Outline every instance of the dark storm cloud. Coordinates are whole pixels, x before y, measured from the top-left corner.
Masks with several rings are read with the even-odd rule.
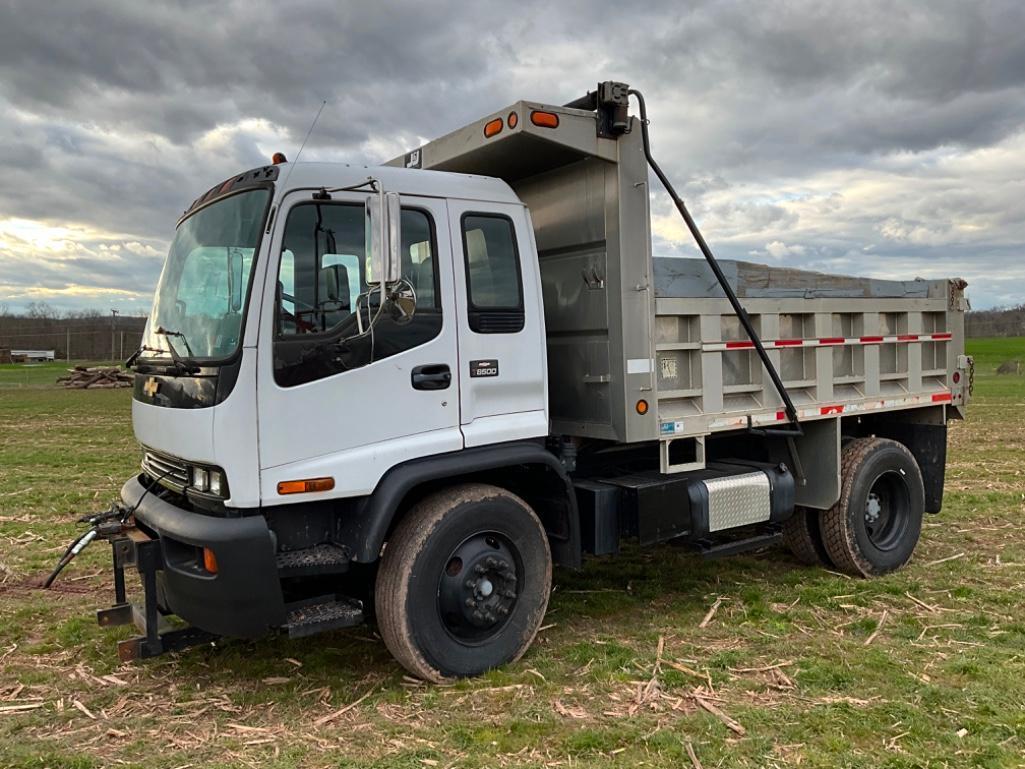
[[[1013,143],[1025,125],[1025,8],[1021,2],[788,2],[516,3],[415,3],[269,2],[12,2],[0,6],[0,157],[5,173],[0,189],[0,217],[89,226],[109,242],[137,240],[163,248],[177,216],[198,192],[242,168],[263,164],[274,149],[293,155],[323,99],[328,102],[306,152],[311,157],[375,163],[522,97],[562,103],[607,78],[625,79],[648,93],[656,151],[691,199],[708,232],[725,254],[862,268],[849,254],[873,249],[872,265],[943,265],[936,253],[952,253],[981,275],[1025,242],[1019,191],[998,167],[974,156]],[[77,285],[152,286],[154,272],[101,253],[64,266]],[[48,286],[61,282],[56,265],[14,276],[12,256],[0,252],[0,287],[31,279]],[[688,252],[683,241],[668,237],[665,223],[658,242],[662,250]],[[1007,162],[1021,164],[1025,148],[1014,145]],[[953,172],[942,165],[950,154],[965,159]],[[654,199],[655,215],[670,213],[663,200]],[[856,175],[863,191],[851,194]]]

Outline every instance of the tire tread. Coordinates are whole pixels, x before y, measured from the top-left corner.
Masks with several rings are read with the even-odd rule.
[[[834,566],[840,571],[853,576],[869,577],[878,575],[881,571],[864,557],[856,540],[854,531],[849,522],[851,496],[861,466],[870,455],[884,447],[895,447],[915,463],[913,455],[903,444],[889,439],[874,437],[865,437],[852,440],[844,446],[841,456],[841,492],[839,500],[822,515],[820,523],[823,544]]]
[[[389,537],[382,559],[375,590],[378,628],[382,638],[395,659],[412,674],[424,680],[439,683],[450,681],[451,677],[432,666],[420,651],[412,634],[406,605],[413,567],[434,531],[448,512],[459,504],[479,502],[501,495],[525,508],[539,529],[547,551],[548,546],[547,535],[536,515],[520,497],[501,487],[480,483],[467,483],[427,496],[405,514]],[[550,589],[552,569],[550,551],[547,561],[547,582],[545,598],[539,613],[543,618]],[[533,641],[541,624],[539,618],[530,637],[525,640],[512,662],[520,658]]]

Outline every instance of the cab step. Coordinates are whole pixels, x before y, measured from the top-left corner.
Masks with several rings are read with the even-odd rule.
[[[776,545],[782,541],[782,530],[777,527],[766,527],[746,536],[735,538],[720,538],[714,539],[706,538],[688,542],[704,559],[714,559],[752,551]]]
[[[328,600],[315,603],[307,603],[290,609],[287,616],[286,628],[290,638],[300,638],[323,632],[360,625],[366,620],[362,605],[354,600],[341,598],[336,600]]]
[[[349,570],[350,558],[346,549],[330,543],[323,543],[310,548],[292,551],[282,552],[277,553],[277,563],[279,577],[308,576],[343,573]]]

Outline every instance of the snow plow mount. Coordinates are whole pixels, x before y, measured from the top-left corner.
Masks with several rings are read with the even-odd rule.
[[[157,600],[157,574],[164,566],[159,541],[150,537],[134,526],[125,526],[119,532],[106,535],[112,546],[115,601],[113,606],[97,611],[97,620],[100,627],[134,624],[142,634],[118,642],[118,656],[123,662],[153,657],[215,640],[219,636],[194,627],[174,627],[167,622]],[[134,566],[140,575],[144,594],[142,605],[128,602],[125,581],[125,568]]]

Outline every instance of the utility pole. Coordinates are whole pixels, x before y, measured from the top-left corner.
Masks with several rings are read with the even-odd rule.
[[[66,359],[69,363],[71,359],[70,352],[70,327],[66,327]]]
[[[116,319],[119,313],[119,311],[115,309],[111,309],[111,360],[115,361],[115,333]]]

